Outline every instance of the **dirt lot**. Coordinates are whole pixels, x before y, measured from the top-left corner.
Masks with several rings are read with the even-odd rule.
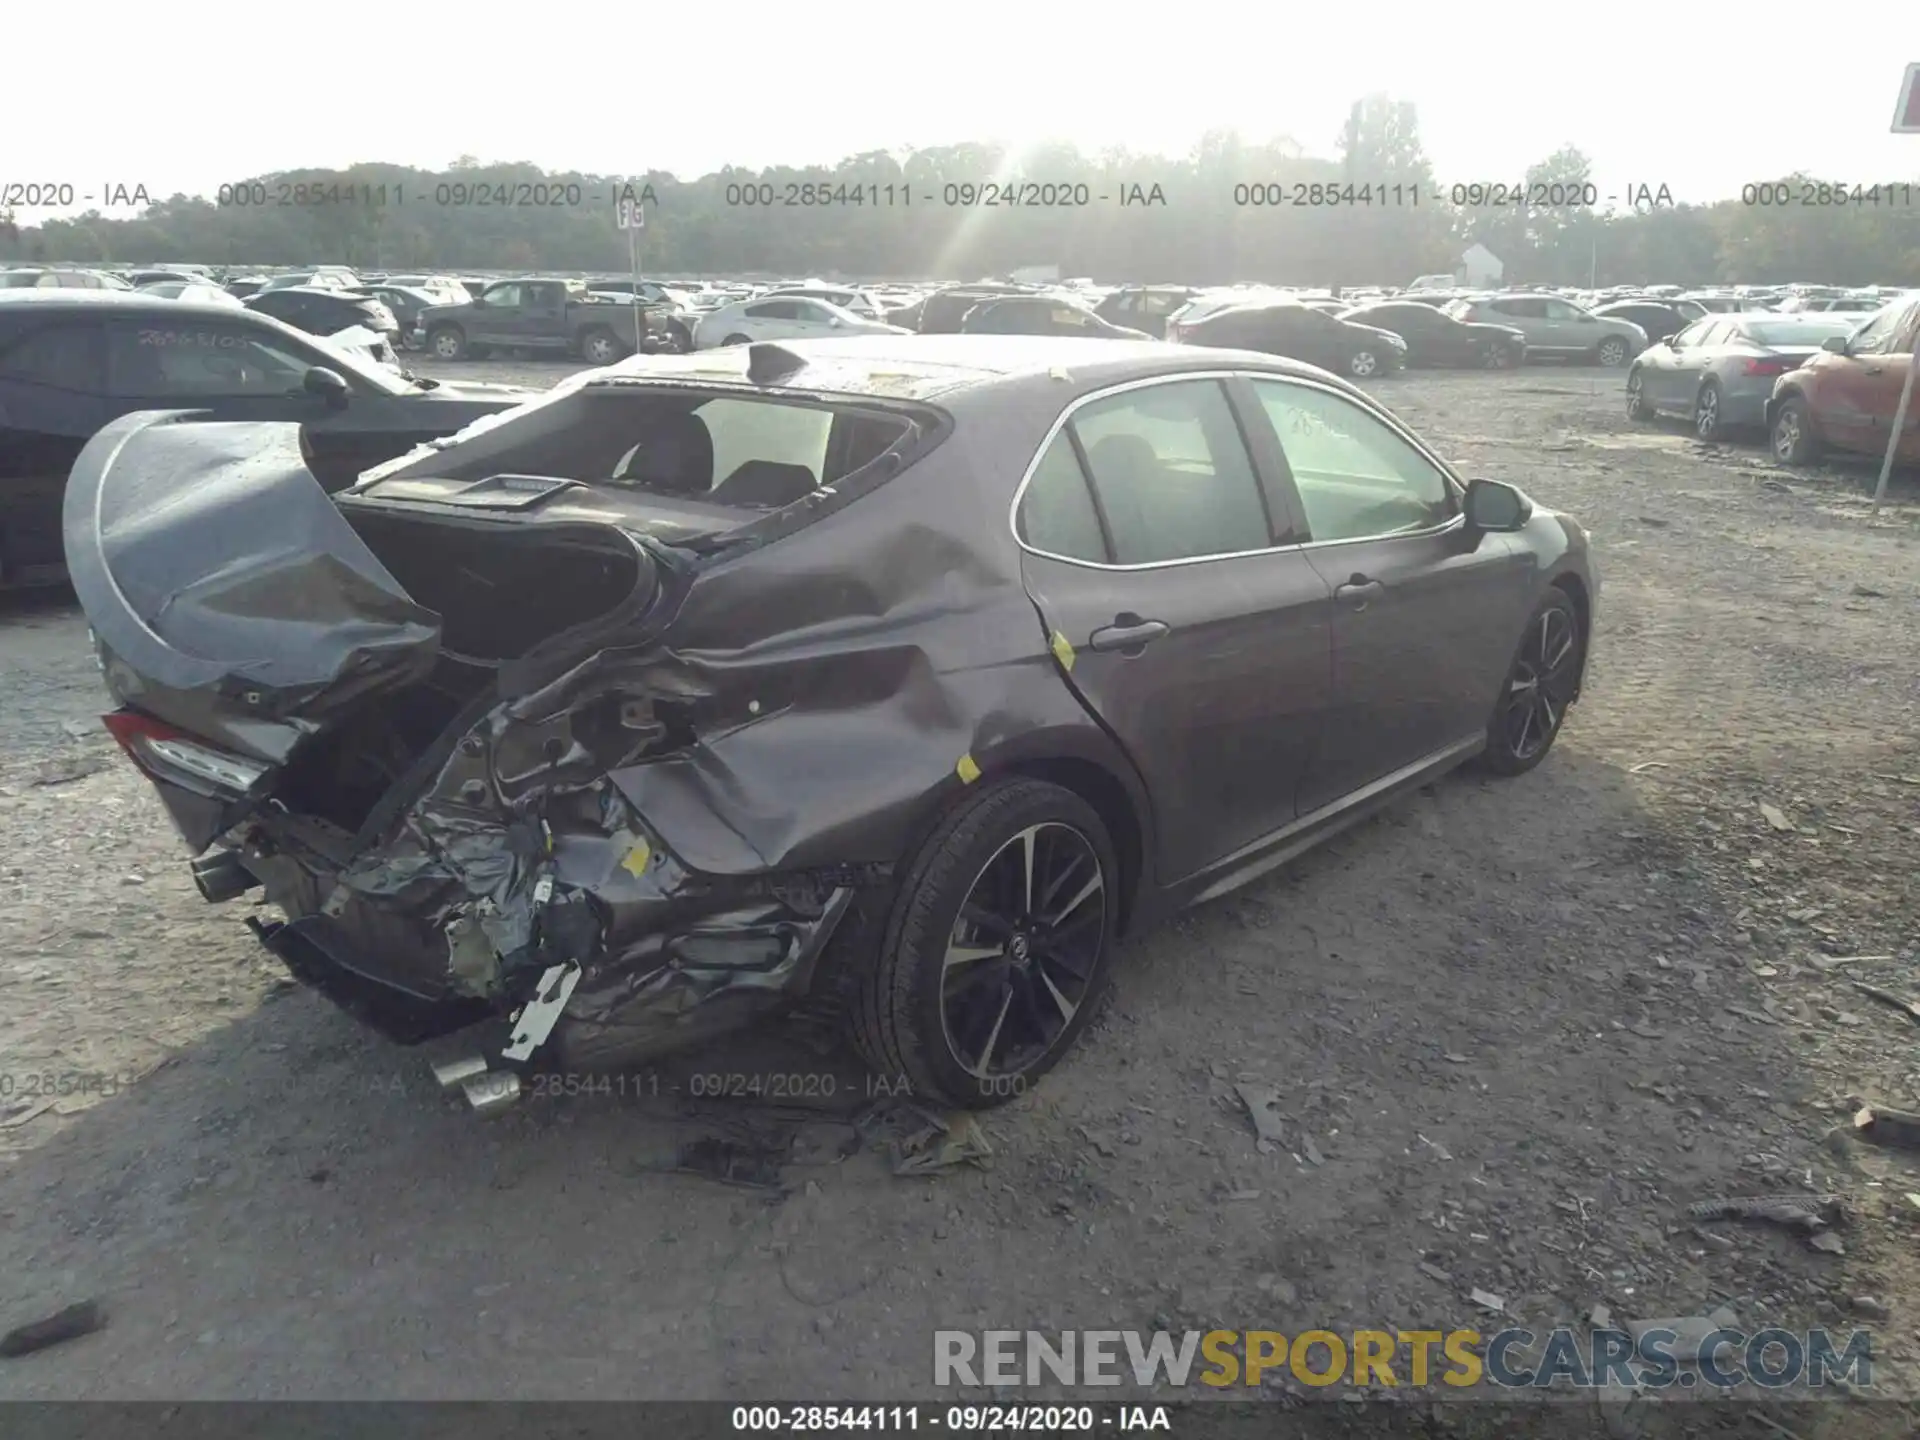
[[[992,1167],[901,1180],[845,1121],[870,1102],[858,1070],[806,1031],[638,1077],[619,1094],[538,1099],[491,1123],[436,1091],[422,1055],[389,1047],[281,977],[241,924],[247,904],[204,905],[159,807],[97,727],[100,694],[82,620],[60,597],[0,607],[0,814],[0,1262],[10,1278],[0,1328],[99,1295],[111,1318],[102,1334],[0,1366],[0,1394],[24,1397],[898,1397],[929,1394],[935,1328],[1498,1328],[1467,1296],[1477,1286],[1537,1327],[1606,1306],[1621,1320],[1733,1308],[1743,1327],[1867,1324],[1877,1332],[1876,1390],[1920,1391],[1920,1154],[1846,1138],[1860,1096],[1920,1110],[1920,1028],[1847,982],[1920,994],[1920,506],[1910,485],[1870,524],[1858,472],[1781,473],[1757,449],[1701,447],[1680,431],[1629,425],[1615,374],[1547,369],[1388,381],[1381,393],[1472,474],[1508,480],[1589,523],[1605,581],[1589,693],[1547,765],[1515,783],[1455,777],[1249,890],[1134,941],[1105,1017],[1054,1078],[985,1122]],[[1695,1225],[1685,1207],[1714,1196],[1843,1191],[1851,1213],[1835,1255],[1776,1225]],[[732,1187],[661,1168],[676,1138],[714,1132],[796,1145],[781,1192]],[[836,1076],[816,1118],[674,1093],[694,1075],[798,1068]],[[1263,1154],[1233,1089],[1242,1080],[1277,1086],[1288,1142]],[[557,378],[560,367],[459,366],[474,378]]]

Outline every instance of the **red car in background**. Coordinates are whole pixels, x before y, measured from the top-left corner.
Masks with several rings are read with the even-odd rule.
[[[1766,420],[1775,458],[1788,465],[1810,464],[1827,448],[1879,457],[1885,452],[1920,331],[1920,291],[1900,298],[1880,310],[1849,336],[1832,338],[1801,367],[1780,377],[1766,406]],[[1897,458],[1920,463],[1920,400],[1914,401],[1906,415]]]

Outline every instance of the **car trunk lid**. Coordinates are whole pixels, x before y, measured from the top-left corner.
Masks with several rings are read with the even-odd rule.
[[[338,771],[311,762],[377,726],[387,756],[421,751],[528,653],[650,606],[659,586],[648,554],[617,527],[598,524],[533,525],[520,513],[409,514],[404,506],[349,517],[302,463],[298,426],[272,423],[187,423],[183,414],[147,412],[112,422],[89,443],[74,465],[64,506],[68,566],[92,630],[108,692],[136,718],[109,721],[116,739],[159,790],[187,842],[199,850],[267,800],[318,814],[345,785]],[[362,810],[388,782],[374,777]]]

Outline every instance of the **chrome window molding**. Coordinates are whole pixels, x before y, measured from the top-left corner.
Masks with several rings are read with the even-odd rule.
[[[1312,378],[1279,371],[1236,369],[1181,371],[1120,382],[1083,395],[1067,406],[1049,428],[1026,467],[1008,510],[1009,529],[1020,551],[1059,563],[1109,572],[1145,571],[1389,540],[1436,536],[1465,525],[1464,513],[1457,513],[1440,525],[1378,535],[1266,545],[1246,550],[1160,561],[1125,564],[1064,556],[1030,545],[1021,535],[1018,517],[1021,504],[1042,459],[1078,410],[1096,401],[1151,386],[1202,380],[1220,381],[1238,379],[1271,381],[1318,390],[1357,407],[1407,443],[1439,472],[1458,505],[1466,488],[1450,469],[1419,437],[1368,397],[1358,397]],[[1257,457],[1249,451],[1248,457],[1259,480]],[[1082,473],[1090,487],[1094,477]]]

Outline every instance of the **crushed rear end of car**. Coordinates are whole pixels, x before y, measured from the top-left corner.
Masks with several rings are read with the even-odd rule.
[[[1024,593],[901,504],[875,507],[874,530],[766,549],[850,505],[940,446],[950,426],[931,406],[883,398],[833,411],[834,476],[791,489],[795,466],[750,459],[734,511],[691,497],[641,524],[565,473],[602,461],[572,460],[551,475],[503,473],[497,456],[453,464],[461,437],[373,470],[351,492],[329,498],[302,462],[297,427],[132,415],[105,428],[76,463],[65,510],[67,555],[117,710],[107,726],[157,791],[192,852],[196,885],[215,902],[259,890],[285,918],[248,921],[297,977],[402,1044],[485,1025],[494,1062],[611,1069],[686,1047],[804,998],[862,890],[882,889],[931,783],[951,771],[988,716],[1011,717],[1045,658]],[[843,543],[879,546],[885,562],[831,555]],[[553,444],[585,432],[560,414],[544,427]],[[558,402],[558,393],[464,434]]]

